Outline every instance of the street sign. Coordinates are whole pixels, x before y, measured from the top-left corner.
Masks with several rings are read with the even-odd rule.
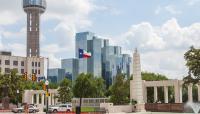
[[[47,79],[45,82],[45,85],[49,85],[49,81]]]

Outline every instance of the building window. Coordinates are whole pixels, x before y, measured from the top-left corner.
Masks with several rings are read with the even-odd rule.
[[[32,75],[34,73],[34,69],[32,69]]]
[[[25,73],[24,72],[24,69],[21,69],[21,74]]]
[[[18,61],[13,61],[13,65],[16,66],[18,66]]]
[[[5,65],[10,65],[10,61],[9,60],[5,60]]]
[[[24,61],[21,61],[21,66],[24,66]]]
[[[0,66],[1,64],[1,59],[0,61]]]
[[[35,62],[35,66],[37,67],[37,62]]]
[[[34,67],[34,62],[32,62],[32,66]]]
[[[35,70],[36,75],[37,74],[37,70]]]
[[[38,67],[40,67],[40,62],[38,62]]]
[[[5,73],[10,73],[10,69],[9,68],[5,68]]]
[[[40,74],[40,70],[38,70],[38,74]]]

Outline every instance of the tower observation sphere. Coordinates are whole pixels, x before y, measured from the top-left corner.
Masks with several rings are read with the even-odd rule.
[[[39,57],[40,55],[40,45],[39,41],[41,40],[39,40],[40,34],[40,15],[45,12],[46,8],[46,0],[23,0],[23,8],[24,10],[27,14],[27,50],[26,48],[27,53],[27,57],[31,57],[34,56]]]

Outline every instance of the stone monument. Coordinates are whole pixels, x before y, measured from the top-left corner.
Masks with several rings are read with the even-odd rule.
[[[143,94],[143,82],[141,76],[141,69],[140,60],[140,56],[137,49],[136,49],[133,55],[133,80],[131,80],[130,85],[130,99],[132,100],[136,100],[137,102],[136,107],[136,111],[139,112],[145,112],[145,106]]]

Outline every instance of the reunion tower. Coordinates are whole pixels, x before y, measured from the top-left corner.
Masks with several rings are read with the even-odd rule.
[[[23,0],[23,8],[24,10],[27,14],[27,50],[26,48],[27,53],[27,57],[31,57],[34,56],[39,57],[40,55],[40,46],[39,42],[40,30],[40,15],[45,12],[46,8],[46,0]]]

